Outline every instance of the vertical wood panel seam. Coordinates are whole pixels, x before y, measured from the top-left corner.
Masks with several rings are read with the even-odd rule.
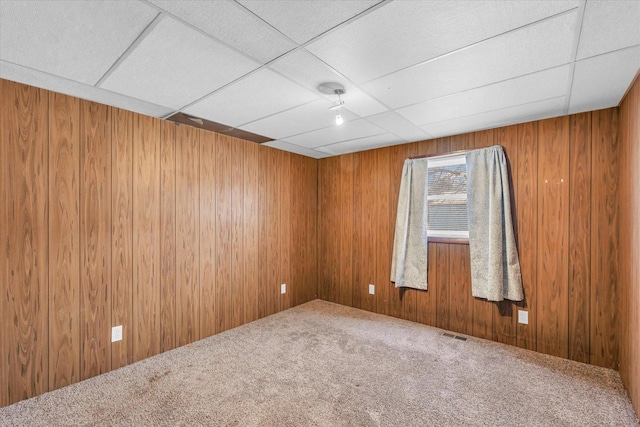
[[[144,140],[144,130],[139,130],[142,125],[139,115],[131,118],[131,136],[129,142],[131,149],[130,170],[127,177],[128,181],[129,193],[131,195],[130,214],[130,221],[128,229],[130,241],[130,256],[131,268],[129,272],[131,290],[128,310],[129,314],[129,325],[123,327],[123,340],[126,331],[129,339],[129,348],[127,356],[130,361],[136,361],[138,358],[136,354],[137,341],[135,335],[137,333],[138,325],[136,321],[136,288],[137,288],[135,271],[136,269],[135,262],[137,249],[135,232],[137,219],[136,214],[138,201],[135,193],[136,189],[136,164],[138,163],[136,146],[137,148],[136,140],[139,134]]]
[[[532,267],[536,272],[535,282],[533,285],[536,297],[535,314],[534,341],[533,350],[538,351],[538,346],[539,338],[537,322],[538,322],[538,309],[539,305],[538,292],[539,275],[538,266],[540,257],[538,252],[539,246],[538,244],[540,232],[540,220],[541,210],[536,208],[535,227],[535,255],[536,253],[535,263]],[[539,154],[540,148],[540,126],[538,121],[535,126],[535,132],[536,144],[535,151],[536,165],[535,163],[536,170],[535,185],[536,203],[536,207],[539,207],[540,201],[540,179],[541,179],[539,170],[540,168],[540,158]]]
[[[161,122],[156,121],[154,125],[155,131],[155,145],[156,149],[154,161],[155,163],[155,182],[153,186],[156,192],[155,197],[155,206],[157,206],[157,211],[154,216],[156,223],[156,230],[154,269],[156,292],[154,299],[156,302],[156,313],[151,312],[155,318],[155,324],[157,328],[156,335],[157,343],[153,349],[154,355],[162,353],[162,306],[161,302],[162,294],[162,254],[161,250],[162,228],[162,215],[161,210],[163,209],[162,202],[162,186],[161,182],[162,178],[162,133],[163,131]]]
[[[162,216],[162,209],[164,209],[163,184],[163,176],[162,169],[163,165],[162,160],[164,136],[165,130],[163,124],[159,124],[158,141],[158,176],[159,202],[160,210],[158,214],[158,227],[159,231],[158,248],[159,257],[158,268],[158,276],[159,304],[158,308],[159,322],[159,349],[158,354],[163,353],[164,346],[162,329],[163,329],[162,315],[163,311],[163,287],[164,280],[162,272],[163,269],[162,264],[164,241],[164,234]]]
[[[354,299],[354,292],[362,285],[359,283],[354,283],[355,273],[356,269],[353,265],[356,259],[355,252],[356,252],[356,248],[353,242],[353,236],[355,233],[356,227],[358,227],[356,217],[356,200],[355,191],[356,185],[355,180],[358,175],[357,175],[354,168],[359,167],[359,161],[360,157],[358,155],[354,155],[351,173],[352,173],[351,183],[352,181],[351,196],[351,204],[352,208],[351,212],[352,214],[350,219],[351,223],[352,236],[351,237],[351,244],[352,256],[350,260],[351,268],[351,304],[353,307]]]
[[[84,139],[85,131],[85,110],[83,107],[83,100],[79,105],[79,164],[78,183],[79,189],[78,193],[79,223],[79,255],[80,259],[78,265],[78,275],[79,308],[78,312],[79,316],[79,329],[78,327],[79,340],[80,362],[78,375],[80,380],[84,379],[84,350],[85,344],[82,338],[83,329],[87,327],[83,325],[83,319],[82,315],[84,304],[83,294],[84,292],[84,275],[82,274],[83,264],[83,258],[82,237],[84,212],[83,205],[83,190],[84,188],[83,169],[85,154],[85,143]]]
[[[202,215],[202,207],[201,190],[202,183],[200,180],[202,164],[202,144],[199,144],[196,150],[198,154],[197,165],[196,172],[197,170],[197,189],[198,193],[197,198],[197,223],[196,227],[198,239],[196,246],[197,250],[197,259],[194,264],[197,265],[197,274],[199,285],[197,292],[198,298],[197,305],[198,303],[198,316],[196,320],[200,334],[202,334],[201,314],[202,310],[200,305],[203,300],[202,291],[203,287],[201,286],[202,278],[201,253],[202,252],[200,234],[201,234],[200,223],[200,218]],[[199,135],[199,141],[203,135]],[[215,326],[213,331],[215,334]],[[214,156],[214,162],[215,160],[215,154]],[[215,213],[215,207],[214,209],[214,215]],[[196,340],[200,337],[196,337]]]
[[[47,248],[45,257],[46,275],[45,275],[47,295],[46,310],[46,317],[47,321],[45,325],[46,347],[46,354],[47,362],[45,367],[46,371],[42,374],[45,380],[44,392],[50,391],[51,386],[50,382],[49,367],[51,359],[50,336],[50,332],[48,323],[50,318],[50,306],[49,301],[51,296],[49,267],[50,261],[50,223],[51,219],[50,212],[50,181],[49,177],[50,169],[50,154],[49,149],[51,144],[50,113],[50,95],[49,91],[44,91],[46,95],[46,118],[47,122],[44,128],[47,129],[45,165],[47,173],[45,174],[47,183],[45,205],[46,225],[47,229],[46,234],[46,246]]]
[[[568,175],[567,179],[569,188],[568,191],[568,200],[569,202],[567,218],[568,216],[568,240],[567,244],[568,260],[568,267],[566,272],[567,294],[566,308],[567,313],[566,322],[566,327],[568,332],[566,338],[567,358],[571,360],[572,352],[572,346],[571,337],[572,339],[571,322],[570,300],[571,296],[571,278],[572,274],[571,270],[572,240],[571,236],[572,232],[570,225],[573,217],[571,206],[571,192],[572,188],[575,184],[571,178],[571,171],[573,167],[571,160],[572,146],[571,142],[574,131],[572,124],[576,116],[572,116],[569,118],[568,141],[567,147],[568,167]]]
[[[571,324],[570,297],[571,299],[571,254],[572,256],[571,245],[572,241],[571,234],[572,234],[570,225],[572,220],[571,197],[571,190],[575,183],[570,179],[571,177],[572,164],[571,159],[572,148],[570,143],[572,140],[573,128],[572,123],[575,119],[576,116],[571,116],[569,120],[567,152],[568,162],[568,175],[567,179],[568,189],[568,199],[569,203],[567,216],[568,220],[568,234],[567,249],[568,267],[566,272],[567,294],[567,300],[565,309],[567,313],[566,322],[567,333],[566,337],[567,359],[571,358],[572,354],[571,337],[572,337]]]
[[[78,128],[79,132],[78,163],[78,240],[79,247],[78,252],[79,259],[78,266],[78,319],[79,323],[78,328],[79,358],[79,367],[78,376],[79,380],[83,380],[83,364],[84,344],[82,338],[82,333],[83,329],[82,320],[83,299],[82,297],[84,280],[83,279],[82,269],[83,261],[82,256],[83,252],[82,247],[82,242],[83,194],[83,171],[82,169],[84,157],[84,147],[83,138],[85,125],[84,127],[82,101],[80,101],[78,114],[79,118]]]
[[[162,216],[162,209],[164,209],[163,175],[162,170],[163,164],[162,160],[164,136],[165,133],[162,124],[159,125],[158,140],[158,152],[159,160],[158,158],[159,201],[160,211],[158,217],[158,224],[159,232],[158,247],[160,259],[158,265],[159,285],[158,283],[159,293],[159,354],[164,353],[163,330],[163,324],[162,320],[163,310],[164,278],[162,273],[163,269],[162,262],[164,242],[164,234]]]
[[[113,107],[109,106],[107,109],[109,115],[112,119],[110,135],[109,134],[110,142],[110,163],[109,167],[111,172],[110,175],[110,191],[109,198],[111,207],[110,211],[111,223],[108,231],[109,241],[109,254],[111,261],[110,269],[113,269],[113,229],[114,205],[112,197],[113,191],[113,168],[114,170],[113,153],[114,149],[113,144],[113,128],[115,121],[113,118]],[[113,304],[114,294],[112,288],[111,297],[109,303],[110,304],[109,317],[109,328],[113,327]],[[111,351],[109,361],[109,370],[111,369],[113,356],[113,351]],[[113,273],[111,271],[109,287],[113,287]],[[109,334],[108,345],[113,349],[111,334]]]
[[[593,135],[592,131],[593,127],[593,114],[589,111],[589,127],[588,131],[589,139],[589,173],[590,177],[589,186],[589,255],[589,262],[591,262],[591,256],[593,249],[593,239],[591,235],[593,228],[593,220],[592,215],[594,210],[593,207],[594,200],[593,193],[593,172],[592,172],[594,163],[593,158]],[[591,351],[593,344],[591,322],[591,298],[593,298],[593,277],[591,274],[591,265],[589,265],[589,284],[588,282],[589,299],[587,303],[586,313],[587,317],[587,328],[589,343],[587,347],[587,362],[591,364],[592,356],[592,351]]]
[[[174,201],[173,205],[174,213],[174,225],[173,230],[175,251],[174,249],[174,296],[173,337],[173,348],[178,347],[178,306],[177,302],[178,296],[178,242],[177,238],[178,220],[178,210],[177,204],[178,198],[177,192],[178,172],[178,125],[174,125],[172,124],[174,136],[173,140],[174,148],[173,162],[174,168],[173,172],[174,176],[173,182],[174,192]]]
[[[82,140],[83,134],[82,105],[80,100],[78,103],[77,130],[79,135],[77,140],[78,146],[77,173],[78,182],[77,184],[78,188],[77,192],[78,196],[77,206],[78,212],[77,219],[78,223],[77,227],[78,233],[78,249],[77,253],[78,259],[78,273],[77,288],[78,296],[77,313],[78,325],[76,335],[78,346],[78,370],[77,375],[78,381],[82,380],[82,356],[83,352],[81,316],[82,304],[82,252],[81,246],[82,214],[82,158],[83,148]]]
[[[316,255],[317,268],[316,271],[316,298],[320,298],[320,295],[322,283],[322,268],[320,268],[323,260],[321,260],[323,253],[322,247],[324,246],[324,237],[322,237],[322,222],[319,220],[323,217],[322,213],[326,208],[323,203],[322,191],[320,181],[321,174],[326,168],[326,161],[322,160],[318,165],[318,174],[316,186],[317,208],[318,221],[316,223],[316,230],[317,242],[319,245]]]
[[[539,334],[538,331],[537,322],[539,309],[538,289],[539,273],[538,275],[539,252],[538,238],[540,231],[539,221],[540,211],[538,208],[535,221],[535,253],[536,255],[534,268],[536,272],[534,288],[536,294],[535,317],[536,324],[534,330],[534,350],[538,351]],[[540,158],[539,154],[540,148],[540,127],[537,123],[535,127],[535,137],[536,141],[535,154],[536,161],[535,165],[536,169],[535,184],[535,193],[536,207],[538,207],[540,202],[540,176],[539,172]]]
[[[113,135],[114,133],[112,129],[112,138],[110,150],[110,167],[112,172],[111,175],[111,183],[110,206],[110,214],[113,219],[115,211],[114,207],[116,204],[113,199],[113,174],[115,167],[116,163],[114,159],[116,155],[115,153],[117,149],[113,143]],[[110,255],[113,260],[113,240],[114,228],[112,224],[109,230],[110,240]],[[111,301],[109,302],[111,306],[111,314],[110,325],[113,326],[113,313],[115,293],[112,291],[111,297]],[[116,121],[114,120],[111,125],[112,127],[116,126]],[[111,339],[109,341],[112,347]],[[113,358],[113,352],[110,357]],[[113,286],[113,280],[111,284]],[[112,267],[113,270],[113,264]]]
[[[451,303],[452,299],[452,294],[451,290],[453,278],[454,275],[448,274],[447,281],[448,281],[447,286],[447,304],[448,308],[447,311],[448,321],[447,319],[448,328],[446,329],[451,329],[452,305]],[[451,260],[451,247],[453,246],[448,244],[447,253],[447,267],[446,271],[450,272],[452,263]]]
[[[197,287],[196,295],[198,295],[200,300],[193,304],[194,311],[197,303],[198,306],[197,313],[197,317],[195,320],[197,335],[194,335],[194,341],[200,340],[202,333],[201,323],[202,311],[200,308],[200,304],[202,292],[201,270],[201,227],[200,203],[201,199],[201,183],[200,179],[201,175],[201,157],[202,135],[198,133],[198,144],[194,152],[197,157],[196,179],[197,197],[198,202],[196,206],[197,213],[196,218],[196,229],[197,241],[195,245],[197,249],[197,260],[194,260],[197,267],[197,273],[195,274]]]
[[[115,211],[114,207],[116,204],[113,200],[113,174],[115,167],[116,162],[114,161],[116,148],[113,143],[113,135],[114,133],[112,129],[112,138],[110,150],[110,167],[112,172],[111,175],[111,194],[109,195],[110,201],[110,214],[113,219]],[[112,224],[109,230],[110,240],[110,255],[113,260],[113,240],[114,228]],[[115,293],[112,291],[110,303],[111,307],[111,314],[110,325],[113,326],[113,313]],[[111,124],[112,128],[116,126],[116,121],[114,120]],[[112,347],[111,339],[109,341]],[[113,352],[110,357],[113,358]],[[113,280],[111,284],[113,286]],[[112,267],[113,270],[113,264]]]
[[[134,332],[133,328],[134,322],[134,301],[135,297],[134,293],[135,285],[134,281],[135,277],[134,271],[135,267],[134,261],[135,245],[134,233],[135,203],[136,198],[134,192],[134,171],[135,167],[134,162],[136,158],[135,149],[136,144],[134,144],[136,131],[135,128],[137,122],[139,126],[139,120],[135,120],[131,116],[131,137],[129,143],[131,147],[131,153],[130,168],[128,184],[131,197],[130,216],[129,230],[130,234],[130,262],[131,268],[129,272],[131,289],[130,296],[130,303],[128,308],[129,314],[129,324],[126,330],[128,335],[129,340],[127,360],[132,361],[137,360],[134,351]],[[125,330],[123,325],[123,335]],[[140,117],[135,117],[137,119]],[[111,326],[113,327],[113,322]]]

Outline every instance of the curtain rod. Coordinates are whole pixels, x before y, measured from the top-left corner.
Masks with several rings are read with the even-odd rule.
[[[409,160],[433,157],[445,157],[457,155],[464,153],[466,153],[475,150],[473,149],[463,149],[465,150],[460,150],[447,152],[442,154],[436,153],[421,155],[420,156],[408,157]]]

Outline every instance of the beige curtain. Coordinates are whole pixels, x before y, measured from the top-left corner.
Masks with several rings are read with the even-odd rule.
[[[395,283],[395,287],[406,287],[427,290],[427,266],[428,262],[427,253],[428,244],[427,237],[427,158],[421,159],[407,159],[404,163],[399,193],[392,262],[391,273],[391,281]]]
[[[466,155],[467,181],[467,193],[470,253],[471,257],[472,295],[492,301],[500,301],[504,299],[519,301],[523,299],[521,272],[515,240],[512,218],[507,161],[502,147],[498,145],[489,148],[470,151]]]

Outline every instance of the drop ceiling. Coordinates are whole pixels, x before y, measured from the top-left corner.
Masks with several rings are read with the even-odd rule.
[[[539,1],[350,0],[316,1],[286,0],[237,0],[193,1],[175,0],[41,1],[0,0],[0,77],[161,118],[181,113],[273,139],[265,145],[317,158],[405,143],[618,105],[640,68],[640,0],[618,1],[593,0]],[[336,126],[330,106],[338,97],[318,92],[318,84],[335,81],[346,88],[343,126]]]

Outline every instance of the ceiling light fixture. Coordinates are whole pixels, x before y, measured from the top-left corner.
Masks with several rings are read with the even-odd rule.
[[[346,89],[341,84],[333,82],[329,82],[327,83],[323,83],[318,86],[318,89],[321,93],[333,95],[338,95],[338,100],[334,102],[329,109],[337,112],[335,119],[336,125],[340,125],[344,123],[344,119],[340,113],[340,109],[344,106],[345,102],[341,99],[341,95],[343,95],[346,93]]]
[[[335,121],[336,125],[340,125],[343,124],[344,120],[340,114],[340,110],[344,104],[345,104],[343,100],[341,100],[341,95],[347,92],[346,91],[345,89],[335,89],[334,92],[338,97],[338,100],[334,102],[332,106],[329,109],[333,111],[337,111],[337,116],[336,114]]]

